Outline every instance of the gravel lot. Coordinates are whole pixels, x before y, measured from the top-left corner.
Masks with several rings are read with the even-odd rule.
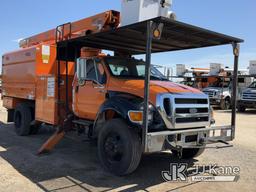
[[[125,177],[116,177],[104,171],[99,164],[97,157],[96,147],[91,144],[83,138],[73,134],[67,135],[55,149],[53,152],[47,155],[37,156],[36,153],[39,148],[44,142],[54,131],[49,128],[41,129],[38,135],[26,137],[18,137],[14,132],[13,124],[6,124],[6,111],[0,107],[0,191],[9,192],[60,191],[158,191],[173,191],[177,192],[190,191],[223,191],[227,192],[242,191],[255,191],[256,171],[255,167],[256,163],[256,111],[249,111],[243,114],[239,114],[237,119],[238,123],[236,139],[233,143],[235,147],[216,150],[217,149],[209,149],[201,156],[191,161],[187,162],[191,168],[194,164],[205,165],[214,164],[232,166],[239,166],[241,170],[240,177],[238,182],[221,182],[217,183],[201,182],[193,183],[189,182],[185,183],[177,183],[165,182],[161,176],[161,172],[170,169],[170,163],[179,162],[186,162],[177,159],[170,153],[162,153],[144,156],[138,170],[132,175]],[[216,111],[216,116],[217,124],[229,124],[231,116],[229,111]]]

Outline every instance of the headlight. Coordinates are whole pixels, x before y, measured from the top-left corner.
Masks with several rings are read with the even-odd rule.
[[[220,96],[220,92],[218,90],[217,92],[216,90],[215,95],[219,97]]]

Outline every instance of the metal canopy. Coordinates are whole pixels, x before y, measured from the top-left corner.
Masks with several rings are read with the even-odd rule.
[[[158,24],[163,23],[164,25],[161,40],[153,39],[152,46],[152,53],[173,51],[190,49],[222,45],[233,43],[239,43],[244,41],[241,39],[229,36],[201,28],[177,21],[162,17],[158,17],[150,20]],[[69,57],[74,58],[75,53],[74,48],[81,47],[89,47],[121,52],[126,53],[131,55],[142,54],[146,54],[147,32],[147,23],[149,20],[138,23],[103,32],[87,35],[64,41],[59,42],[58,45],[60,47],[68,47],[69,51]]]

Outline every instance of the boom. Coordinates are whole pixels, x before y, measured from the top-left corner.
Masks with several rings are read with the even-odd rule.
[[[87,18],[71,23],[67,23],[59,26],[55,29],[50,30],[33,36],[22,40],[20,42],[20,47],[23,48],[31,47],[32,46],[37,45],[44,42],[45,43],[54,44],[56,41],[61,40],[65,40],[70,39],[81,36],[86,35],[97,32],[107,30],[111,28],[114,28],[118,26],[120,22],[120,13],[116,11],[110,10],[91,17]]]

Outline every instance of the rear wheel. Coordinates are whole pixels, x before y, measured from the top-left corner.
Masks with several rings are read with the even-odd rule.
[[[205,148],[204,147],[202,148],[194,148],[188,149],[190,148],[184,149],[182,151],[182,156],[179,158],[184,159],[191,159],[199,156],[204,152]],[[172,153],[176,156],[178,157],[178,151],[174,150],[172,150]]]
[[[17,134],[17,135],[22,136],[26,136],[30,134],[30,124],[32,120],[31,110],[30,109],[29,105],[25,104],[26,103],[21,103],[16,107],[14,115],[14,120],[15,130]]]
[[[132,128],[128,127],[126,123],[121,119],[115,119],[108,121],[100,131],[98,139],[98,153],[101,164],[108,170],[112,173],[120,176],[129,174],[136,170],[139,164],[141,158],[142,150],[141,142],[138,134]]]

